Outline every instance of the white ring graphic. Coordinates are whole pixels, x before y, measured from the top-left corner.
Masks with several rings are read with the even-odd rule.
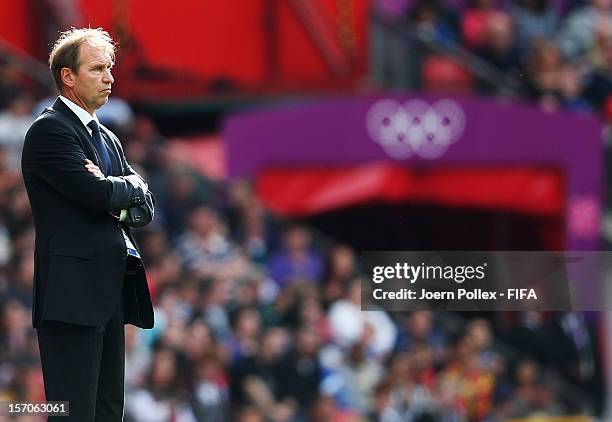
[[[457,141],[465,131],[466,118],[461,106],[455,101],[448,99],[442,99],[430,105],[422,100],[414,100],[407,102],[403,105],[394,100],[382,100],[375,103],[369,110],[366,117],[366,125],[369,135],[375,142],[379,143],[389,156],[398,160],[406,159],[414,154],[426,159],[434,159],[445,153],[449,145]]]

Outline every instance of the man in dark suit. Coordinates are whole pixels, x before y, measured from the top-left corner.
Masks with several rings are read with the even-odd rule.
[[[62,34],[51,51],[49,63],[60,97],[33,123],[26,136],[22,158],[22,171],[34,218],[36,230],[33,323],[38,335],[47,401],[68,401],[70,415],[56,420],[87,422],[122,421],[124,393],[124,323],[146,328],[153,327],[153,310],[144,270],[130,227],[144,225],[153,218],[153,198],[144,180],[128,165],[118,138],[98,122],[95,111],[107,102],[114,79],[111,74],[115,50],[114,43],[104,30],[87,28],[70,30]]]

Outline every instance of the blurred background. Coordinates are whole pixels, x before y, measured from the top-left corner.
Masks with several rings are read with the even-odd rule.
[[[55,99],[46,57],[59,32],[73,26],[104,27],[119,44],[112,99],[97,113],[101,121],[119,135],[130,163],[146,178],[158,201],[155,222],[136,231],[155,306],[156,328],[144,331],[126,325],[126,422],[234,421],[383,421],[609,421],[612,318],[605,312],[361,312],[361,250],[607,250],[612,239],[608,121],[612,119],[612,0],[276,0],[143,2],[124,0],[3,0],[0,16],[0,401],[43,401],[44,394],[35,333],[31,326],[34,233],[30,210],[18,163],[28,125]]]

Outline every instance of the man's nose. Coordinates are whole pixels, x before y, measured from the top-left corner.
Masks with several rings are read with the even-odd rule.
[[[107,69],[104,74],[103,77],[103,82],[112,84],[113,82],[114,84],[114,79],[112,75],[110,70]]]

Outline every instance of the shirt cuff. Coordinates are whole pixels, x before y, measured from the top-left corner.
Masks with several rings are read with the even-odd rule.
[[[126,209],[122,209],[120,212],[119,221],[126,221],[128,216],[128,210]]]

